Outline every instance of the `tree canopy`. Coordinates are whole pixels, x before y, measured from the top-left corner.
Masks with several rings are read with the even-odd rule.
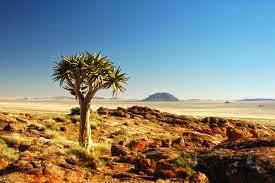
[[[101,53],[92,54],[88,52],[82,52],[84,53],[77,54],[70,56],[61,56],[60,60],[54,68],[52,77],[54,81],[59,81],[60,85],[67,90],[79,100],[81,101],[88,100],[90,101],[98,90],[112,88],[112,94],[115,95],[120,91],[123,92],[125,91],[124,85],[127,85],[128,78],[125,73],[122,73],[121,67],[117,67],[106,57],[101,56]]]

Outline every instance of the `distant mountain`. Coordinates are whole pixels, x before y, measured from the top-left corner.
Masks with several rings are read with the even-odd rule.
[[[168,93],[156,93],[152,95],[151,95],[142,101],[154,102],[155,101],[179,101],[179,99],[172,95]]]
[[[251,98],[253,99],[244,99],[239,101],[243,101],[254,102],[265,101],[275,101],[275,99],[267,98],[253,98],[255,99]]]

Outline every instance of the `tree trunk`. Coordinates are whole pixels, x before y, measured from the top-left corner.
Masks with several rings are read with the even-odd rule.
[[[79,139],[79,143],[83,148],[84,146],[87,150],[91,150],[92,146],[91,126],[90,119],[90,105],[88,104],[82,103],[80,106],[80,128]]]

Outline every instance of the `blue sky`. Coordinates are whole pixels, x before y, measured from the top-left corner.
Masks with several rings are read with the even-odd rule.
[[[55,96],[66,95],[66,91],[59,87],[57,83],[53,83],[50,77],[54,63],[61,54],[72,54],[83,51],[102,51],[103,55],[108,55],[115,64],[119,65],[129,74],[130,78],[127,92],[118,96],[126,98],[143,98],[150,94],[160,91],[170,92],[180,98],[223,99],[235,99],[260,97],[275,98],[275,2],[271,0],[260,1],[252,0],[211,1],[207,0],[175,0],[171,1],[157,0],[100,0],[88,1],[51,0],[43,1],[25,0],[2,0],[0,6],[0,96]],[[103,91],[97,95],[108,97],[112,95],[110,91]]]

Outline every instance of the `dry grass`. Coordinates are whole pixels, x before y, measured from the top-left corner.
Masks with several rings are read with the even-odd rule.
[[[14,161],[18,159],[19,156],[19,152],[16,150],[12,148],[8,147],[8,146],[4,140],[0,140],[0,157],[2,157],[10,161]]]
[[[82,160],[83,161],[87,162],[91,165],[95,165],[97,167],[101,167],[105,166],[108,161],[107,160],[110,155],[111,144],[110,144],[106,142],[93,143],[93,147],[92,145],[93,150],[90,152],[89,152],[84,148],[80,146],[75,142],[66,152],[67,157],[70,158],[77,158]]]
[[[13,146],[18,145],[24,142],[28,141],[25,137],[21,137],[23,136],[17,133],[11,133],[13,134],[1,136],[0,139],[1,139],[9,146]]]
[[[49,142],[50,146],[52,144],[58,144],[63,146],[65,145],[69,145],[76,144],[77,142],[67,139],[67,138],[59,133],[60,132],[48,130],[44,133],[46,134],[46,138],[51,140]]]
[[[44,125],[36,123],[32,123],[28,125],[28,128],[30,128],[40,131],[45,131],[46,129],[46,127]]]
[[[15,123],[17,120],[14,118],[10,116],[6,115],[0,114],[0,121],[8,123]]]
[[[96,166],[96,161],[93,155],[84,148],[80,146],[76,146],[78,145],[74,146],[68,150],[66,152],[67,157],[70,158],[75,158],[80,159],[80,160],[88,163],[89,165]]]
[[[108,155],[110,155],[111,144],[107,142],[99,142],[97,143],[93,143],[92,148],[93,146],[94,151],[92,152],[93,156],[97,158],[101,156]]]

